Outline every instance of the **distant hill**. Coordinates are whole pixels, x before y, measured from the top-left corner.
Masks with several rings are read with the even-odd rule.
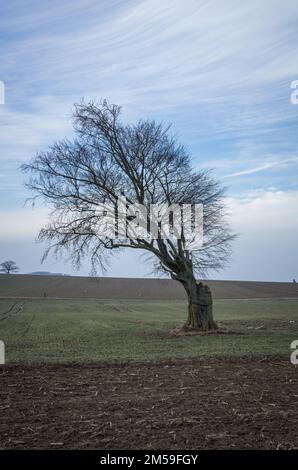
[[[35,271],[37,272],[33,272],[29,273],[29,275],[40,276],[64,276],[64,274],[62,273],[53,273],[46,271]]]
[[[42,297],[45,292],[47,297],[60,298],[87,298],[110,299],[126,299],[181,300],[186,298],[183,287],[177,282],[169,279],[144,279],[97,277],[97,278],[54,275],[38,275],[0,275],[0,297]],[[208,280],[207,282],[211,289],[215,299],[240,299],[259,298],[298,297],[298,284],[293,283],[234,281],[222,281]]]

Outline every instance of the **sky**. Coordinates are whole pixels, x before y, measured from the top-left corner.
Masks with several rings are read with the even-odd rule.
[[[172,130],[191,155],[196,168],[212,168],[214,174],[227,188],[226,202],[231,226],[239,236],[234,245],[232,260],[227,268],[209,276],[218,279],[289,281],[298,276],[298,253],[297,242],[298,220],[298,105],[293,104],[291,83],[298,78],[298,0],[210,0],[86,0],[42,1],[11,0],[0,4],[0,79],[5,87],[5,103],[0,105],[0,261],[13,258],[20,267],[20,272],[49,271],[86,275],[90,272],[88,259],[77,273],[66,259],[47,259],[41,266],[41,258],[44,247],[35,241],[39,230],[48,219],[49,210],[40,203],[33,209],[24,203],[30,195],[24,186],[24,178],[19,165],[27,161],[54,141],[72,135],[71,120],[71,106],[83,97],[87,100],[104,98],[123,107],[123,118],[128,121],[146,118],[172,123]],[[135,277],[151,275],[151,268],[138,253],[126,252],[114,258],[106,275]]]

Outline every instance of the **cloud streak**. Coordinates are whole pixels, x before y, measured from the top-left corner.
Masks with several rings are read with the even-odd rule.
[[[298,161],[298,157],[292,157],[294,158],[286,159],[281,159],[277,161],[270,162],[251,168],[250,168],[230,174],[225,176],[227,178],[232,178],[242,176],[250,175],[256,173],[262,172],[273,168],[287,166],[290,164],[296,164]]]

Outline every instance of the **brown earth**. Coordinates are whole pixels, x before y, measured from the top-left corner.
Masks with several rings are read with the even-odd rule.
[[[298,420],[298,369],[289,363],[289,359],[280,357],[246,357],[242,358],[210,358],[152,363],[135,364],[31,365],[11,364],[0,370],[0,449],[6,449],[155,449],[289,449],[298,448],[297,424]]]
[[[32,297],[41,297],[46,293],[47,297],[64,298],[84,298],[117,299],[180,300],[186,299],[185,292],[182,286],[176,281],[165,279],[141,279],[100,277],[96,278],[73,276],[15,275],[0,275],[0,297],[17,297],[21,298]],[[238,299],[261,298],[298,297],[298,283],[231,281],[221,281],[207,280],[215,299]]]

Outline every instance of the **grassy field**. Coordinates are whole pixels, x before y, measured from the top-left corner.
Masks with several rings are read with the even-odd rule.
[[[290,363],[290,343],[298,338],[298,299],[250,299],[216,300],[214,306],[216,318],[221,328],[233,334],[185,336],[171,336],[168,331],[185,321],[186,304],[182,301],[141,300],[57,299],[11,299],[0,300],[0,339],[6,343],[6,365],[0,368],[1,377],[0,400],[4,418],[0,420],[0,449],[232,449],[297,449],[296,429],[298,416],[296,403],[298,394],[297,367]]]
[[[222,327],[234,334],[229,334],[186,337],[172,337],[167,333],[170,329],[185,322],[186,306],[184,301],[94,300],[57,300],[49,299],[24,299],[23,309],[0,322],[0,339],[6,343],[6,361],[64,361],[123,360],[148,360],[164,358],[179,358],[220,355],[266,355],[277,354],[290,355],[290,343],[298,338],[298,299],[282,299],[216,300],[214,306],[216,319]],[[7,311],[16,300],[3,298],[0,302],[0,312]]]

